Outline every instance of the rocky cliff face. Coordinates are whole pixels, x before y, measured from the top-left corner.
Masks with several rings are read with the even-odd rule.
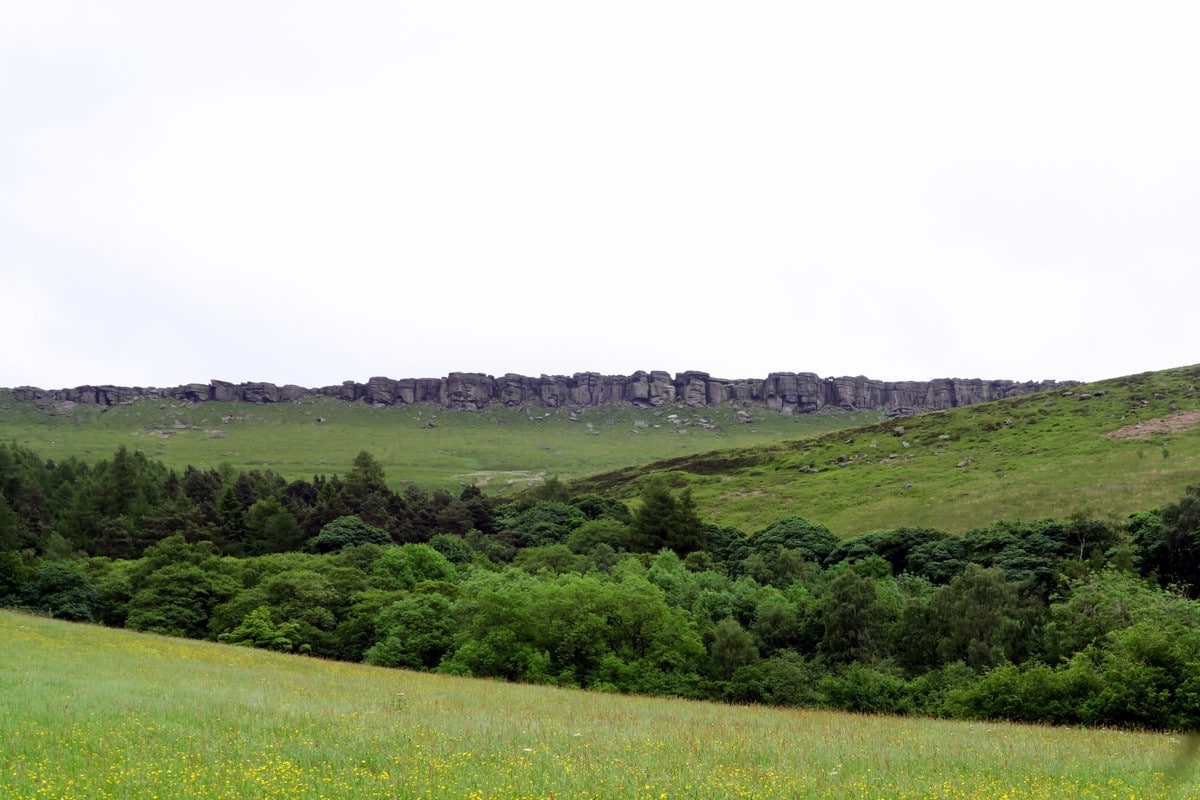
[[[432,402],[453,410],[479,410],[495,402],[510,407],[590,407],[614,404],[655,407],[678,404],[692,407],[730,404],[792,414],[813,413],[824,409],[879,410],[898,415],[953,407],[1076,385],[1070,381],[1015,382],[1003,380],[947,379],[919,382],[884,382],[861,377],[822,378],[812,373],[771,373],[764,379],[727,380],[690,370],[673,376],[661,371],[637,372],[629,376],[577,373],[571,376],[525,376],[508,373],[498,378],[478,373],[452,373],[443,378],[394,379],[374,376],[365,383],[346,381],[340,385],[315,388],[254,382],[235,384],[218,380],[169,388],[90,386],[54,390],[26,387],[4,390],[17,400],[41,404],[69,402],[110,406],[143,398],[160,398],[194,402],[207,401],[265,403],[292,402],[306,397],[324,396],[381,406]]]

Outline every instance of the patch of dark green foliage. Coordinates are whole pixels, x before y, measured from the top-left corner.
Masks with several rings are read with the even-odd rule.
[[[124,448],[97,464],[47,462],[16,445],[0,445],[0,603],[68,619],[380,665],[623,692],[871,712],[1168,729],[1193,728],[1200,710],[1200,487],[1191,487],[1177,503],[1133,515],[1120,527],[1086,518],[999,522],[954,537],[930,528],[896,528],[843,539],[815,522],[791,515],[749,533],[702,520],[686,488],[646,479],[634,504],[594,493],[576,494],[554,478],[511,501],[496,502],[469,485],[458,492],[390,489],[378,462],[364,451],[347,474],[289,482],[268,471],[172,469]]]

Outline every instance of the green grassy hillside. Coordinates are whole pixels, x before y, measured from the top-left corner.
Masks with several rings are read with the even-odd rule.
[[[956,533],[999,520],[1025,520],[1076,515],[1118,521],[1130,513],[1178,499],[1186,486],[1200,479],[1200,366],[1136,375],[1076,387],[1071,390],[1027,396],[902,419],[795,441],[686,456],[598,475],[577,483],[574,488],[633,497],[647,477],[665,474],[676,486],[690,486],[704,516],[751,531],[790,513],[821,522],[842,536],[909,525],[930,526]]]
[[[274,405],[142,401],[105,410],[82,406],[47,413],[9,399],[0,399],[0,438],[30,447],[45,458],[99,460],[124,444],[174,467],[265,467],[291,479],[346,472],[359,450],[372,452],[395,487],[412,482],[432,488],[477,483],[496,495],[516,491],[550,474],[575,480],[574,488],[634,498],[649,475],[665,475],[677,486],[690,486],[705,518],[751,532],[786,514],[811,518],[846,536],[877,529],[919,524],[957,533],[997,521],[1080,515],[1116,522],[1133,512],[1177,499],[1187,485],[1200,481],[1199,366],[1113,379],[1070,389],[883,422],[878,414],[824,413],[791,417],[759,411],[751,424],[738,422],[734,408],[587,409],[571,421],[569,409],[450,411],[429,405],[381,408],[324,399]]]
[[[638,410],[628,406],[583,410],[573,422],[568,409],[513,410],[499,407],[477,412],[453,412],[431,405],[378,408],[323,398],[273,405],[141,401],[104,410],[83,405],[47,412],[0,395],[0,438],[28,447],[46,458],[58,460],[74,456],[89,462],[110,457],[122,443],[170,466],[268,468],[290,479],[311,479],[314,474],[345,474],[359,450],[369,450],[383,466],[391,483],[450,488],[476,482],[495,494],[520,489],[543,476],[579,477],[632,464],[716,449],[791,439],[879,420],[879,414],[833,412],[791,417],[765,412],[754,413],[753,423],[739,422],[732,408]]]
[[[1176,738],[1155,734],[966,723],[740,707],[597,694],[396,671],[147,635],[0,612],[0,750],[0,798],[297,798],[363,800],[371,798],[457,798],[477,800],[596,798],[933,798],[1047,800],[1069,797],[1153,799],[1194,796],[1200,786],[1190,773],[1172,774],[1181,748]]]

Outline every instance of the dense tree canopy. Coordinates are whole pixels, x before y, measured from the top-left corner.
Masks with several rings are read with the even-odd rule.
[[[956,536],[925,528],[882,530],[846,539],[798,515],[748,533],[702,521],[688,491],[651,480],[629,504],[595,494],[575,496],[557,480],[513,502],[497,503],[472,486],[457,495],[411,486],[395,492],[374,457],[360,452],[348,474],[288,482],[267,471],[185,469],[175,473],[127,447],[97,464],[44,462],[28,449],[0,443],[0,604],[70,619],[380,665],[619,691],[880,712],[1183,729],[1199,723],[1200,667],[1200,488],[1193,487],[1176,504],[1134,515],[1123,527],[1080,518],[998,523]]]

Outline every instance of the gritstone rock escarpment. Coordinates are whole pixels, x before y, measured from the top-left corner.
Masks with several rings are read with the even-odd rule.
[[[194,402],[286,403],[318,395],[379,406],[434,403],[453,410],[480,410],[493,403],[509,407],[596,407],[615,403],[641,407],[734,405],[791,414],[813,413],[827,409],[877,410],[896,415],[949,408],[1076,385],[1076,381],[1015,381],[946,378],[928,381],[886,382],[860,376],[822,378],[813,373],[772,372],[764,379],[723,379],[693,370],[674,375],[661,371],[639,371],[629,375],[604,375],[592,372],[534,377],[512,374],[496,377],[479,373],[454,372],[442,378],[403,378],[372,377],[365,383],[346,381],[339,385],[315,388],[259,382],[238,383],[216,380],[168,388],[101,386],[81,386],[70,389],[47,390],[26,386],[6,390],[14,399],[42,404],[67,402],[111,406],[149,397]]]

